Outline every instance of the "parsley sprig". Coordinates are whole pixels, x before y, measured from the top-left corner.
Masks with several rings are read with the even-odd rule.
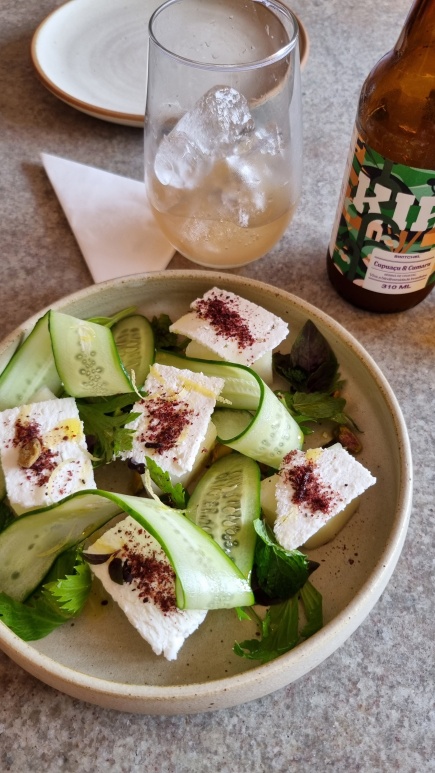
[[[80,614],[90,593],[92,579],[89,567],[83,559],[81,551],[74,547],[60,555],[54,564],[42,585],[31,596],[26,602],[19,602],[4,593],[0,593],[0,619],[18,636],[25,641],[33,641],[43,638],[61,625]]]

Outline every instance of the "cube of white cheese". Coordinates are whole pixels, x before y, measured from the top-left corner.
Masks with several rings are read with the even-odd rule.
[[[216,400],[225,383],[223,379],[169,366],[153,364],[144,386],[145,397],[134,405],[133,412],[140,415],[126,426],[134,431],[132,451],[123,452],[122,459],[130,458],[137,464],[143,463],[146,457],[150,457],[165,471],[174,476],[180,476],[193,469],[197,456],[206,437]]]
[[[85,551],[93,572],[99,579],[108,593],[121,608],[130,622],[150,645],[156,655],[162,654],[169,660],[174,660],[185,640],[204,620],[207,612],[202,610],[182,610],[177,608],[175,596],[175,575],[171,564],[157,541],[132,518],[129,516],[108,531]],[[102,554],[108,559],[102,563],[95,563]]]
[[[276,497],[277,515],[274,525],[274,533],[280,545],[289,550],[298,548],[355,498],[376,482],[371,473],[350,455],[339,443],[327,448],[312,449],[305,452],[296,450],[291,452],[284,457],[277,480],[275,492]]]
[[[74,398],[68,397],[43,401],[5,410],[0,413],[0,457],[6,484],[7,495],[12,508],[19,514],[28,510],[49,505],[77,491],[96,487],[90,456],[87,450],[83,427]]]
[[[170,330],[175,333],[187,336],[197,343],[202,345],[223,359],[252,367],[254,363],[277,346],[288,335],[288,325],[282,319],[265,309],[231,292],[214,287],[201,298],[195,300],[191,305],[191,311],[172,324]]]

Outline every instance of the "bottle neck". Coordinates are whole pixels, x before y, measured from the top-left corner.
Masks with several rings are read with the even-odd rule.
[[[430,45],[435,43],[435,0],[414,0],[413,4],[406,19],[404,26],[394,49],[397,53],[402,54],[407,50],[423,45]]]

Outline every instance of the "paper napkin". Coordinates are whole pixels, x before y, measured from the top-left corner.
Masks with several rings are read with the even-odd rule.
[[[99,282],[130,274],[162,270],[167,266],[175,251],[159,229],[152,215],[143,183],[42,152],[41,156],[44,167],[57,195],[95,282]]]

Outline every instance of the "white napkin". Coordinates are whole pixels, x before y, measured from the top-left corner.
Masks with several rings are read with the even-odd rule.
[[[96,283],[126,275],[150,271],[158,271],[166,268],[175,251],[161,232],[155,222],[147,200],[144,183],[129,179],[42,152],[41,156],[44,167],[62,206],[93,278]]]

